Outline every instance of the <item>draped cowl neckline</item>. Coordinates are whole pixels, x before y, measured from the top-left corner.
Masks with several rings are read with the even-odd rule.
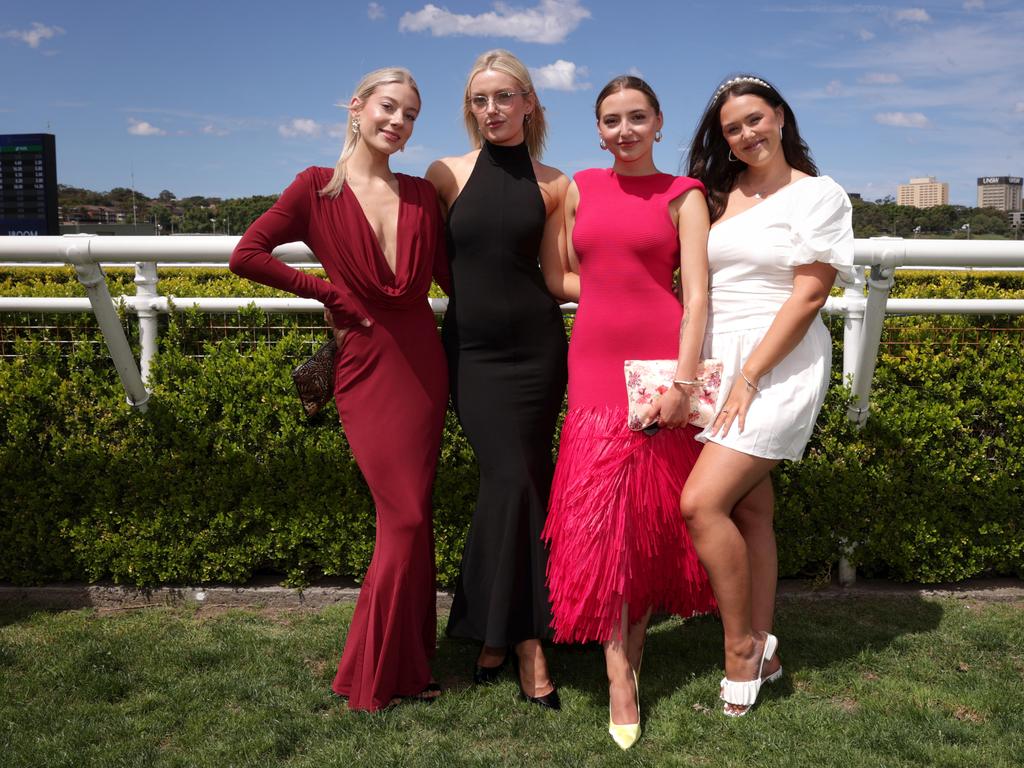
[[[346,283],[371,302],[392,305],[397,302],[403,305],[421,301],[429,289],[435,250],[438,246],[437,232],[426,206],[437,203],[414,178],[403,174],[395,174],[399,184],[399,200],[397,216],[395,268],[392,272],[376,234],[359,200],[346,184],[337,200],[338,215],[335,223],[335,242],[342,256],[337,266],[344,276]]]

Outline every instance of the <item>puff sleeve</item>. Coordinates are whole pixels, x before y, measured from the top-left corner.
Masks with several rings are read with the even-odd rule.
[[[790,215],[790,226],[792,245],[789,251],[788,266],[795,267],[818,261],[832,265],[841,277],[848,280],[853,276],[854,241],[852,223],[852,206],[846,193],[835,181],[828,177],[819,177],[801,189]]]

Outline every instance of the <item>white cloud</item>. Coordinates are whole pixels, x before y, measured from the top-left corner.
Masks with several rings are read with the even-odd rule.
[[[128,118],[129,123],[128,132],[133,135],[140,136],[159,136],[166,135],[166,131],[146,121],[140,121],[133,118]]]
[[[529,68],[535,86],[539,89],[562,91],[572,91],[581,90],[591,87],[590,83],[580,82],[576,78],[586,77],[588,71],[586,67],[578,67],[575,63],[561,59],[558,59],[552,64],[536,68]]]
[[[201,132],[206,135],[221,136],[229,135],[230,131],[212,124],[206,124],[201,127]]]
[[[1014,112],[1017,114],[1024,114],[1024,101],[1020,101],[1015,104]]]
[[[643,79],[644,79],[644,74],[637,66],[631,66],[626,70],[626,74]]]
[[[841,81],[837,80],[831,80],[825,88],[825,93],[830,96],[837,96],[842,93],[843,89]]]
[[[859,82],[863,84],[874,85],[881,85],[898,84],[902,82],[902,78],[898,75],[894,73],[876,73],[869,73],[859,78]]]
[[[984,0],[966,0],[963,4],[964,9],[970,11],[975,10],[979,10],[984,9],[985,5]]]
[[[315,120],[304,118],[295,118],[283,125],[278,126],[278,131],[280,135],[286,138],[306,137],[307,138],[317,137],[321,134],[322,128]]]
[[[865,29],[861,29],[858,33],[860,40],[866,42],[871,40],[875,38],[875,34],[869,30]]]
[[[908,8],[906,9],[900,9],[893,11],[893,19],[896,21],[905,21],[921,23],[931,22],[931,17],[924,8]]]
[[[386,15],[383,7],[378,2],[370,2],[367,8],[367,15],[369,19],[375,21],[383,19]]]
[[[51,39],[66,32],[63,28],[56,26],[48,26],[38,22],[32,22],[32,29],[24,30],[10,30],[3,32],[0,36],[7,38],[20,40],[28,45],[32,48],[38,48],[42,40]]]
[[[399,23],[399,31],[419,32],[428,31],[435,37],[453,36],[506,37],[532,43],[561,43],[585,19],[590,18],[591,14],[578,0],[540,0],[537,6],[530,8],[515,8],[504,2],[494,2],[494,11],[474,15],[454,13],[429,3],[420,10],[403,14]]]
[[[874,114],[874,119],[876,123],[887,126],[905,128],[926,128],[929,124],[929,120],[924,114],[917,112],[887,112]]]

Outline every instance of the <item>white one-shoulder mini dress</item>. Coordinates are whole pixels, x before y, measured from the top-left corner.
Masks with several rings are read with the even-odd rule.
[[[851,276],[853,261],[852,207],[844,190],[829,176],[801,178],[749,209],[711,227],[708,248],[710,278],[709,317],[702,356],[719,358],[725,363],[717,411],[722,407],[734,381],[741,381],[740,368],[763,337],[781,307],[793,291],[794,267],[819,261],[833,265],[842,276]],[[796,347],[758,382],[760,390],[751,403],[742,434],[734,421],[727,435],[711,435],[710,427],[696,436],[699,441],[717,443],[748,454],[771,459],[801,460],[823,403],[830,378],[832,341],[819,315]]]

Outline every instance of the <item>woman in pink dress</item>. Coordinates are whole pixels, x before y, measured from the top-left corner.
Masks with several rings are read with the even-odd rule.
[[[653,160],[653,144],[661,139],[663,119],[655,92],[640,78],[625,76],[612,80],[597,97],[596,114],[601,146],[613,154],[613,168],[578,172],[564,201],[570,268],[579,274],[579,306],[569,347],[568,412],[563,427],[545,535],[550,547],[548,574],[556,642],[603,642],[609,683],[609,733],[623,750],[639,738],[639,673],[648,619],[655,608],[685,616],[714,611],[714,601],[678,511],[678,495],[700,451],[693,428],[686,424],[706,318],[708,211],[699,181],[658,172]],[[677,358],[675,382],[648,415],[662,427],[654,436],[628,430],[623,362],[628,359],[668,359]],[[680,268],[684,312],[673,290],[673,272]]]
[[[362,80],[351,100],[345,144],[335,169],[312,167],[301,172],[273,206],[248,229],[231,256],[230,267],[238,275],[324,303],[337,341],[334,390],[338,413],[352,451],[372,493],[376,507],[376,539],[373,557],[365,575],[332,689],[355,710],[375,711],[406,698],[430,701],[440,693],[429,669],[436,643],[435,582],[431,497],[448,394],[446,366],[434,316],[426,300],[433,273],[447,285],[442,222],[434,188],[425,180],[391,172],[388,159],[407,143],[420,108],[419,92],[409,72],[398,68],[373,71]],[[295,241],[306,242],[329,276],[326,280],[276,261],[270,254],[277,245]]]

